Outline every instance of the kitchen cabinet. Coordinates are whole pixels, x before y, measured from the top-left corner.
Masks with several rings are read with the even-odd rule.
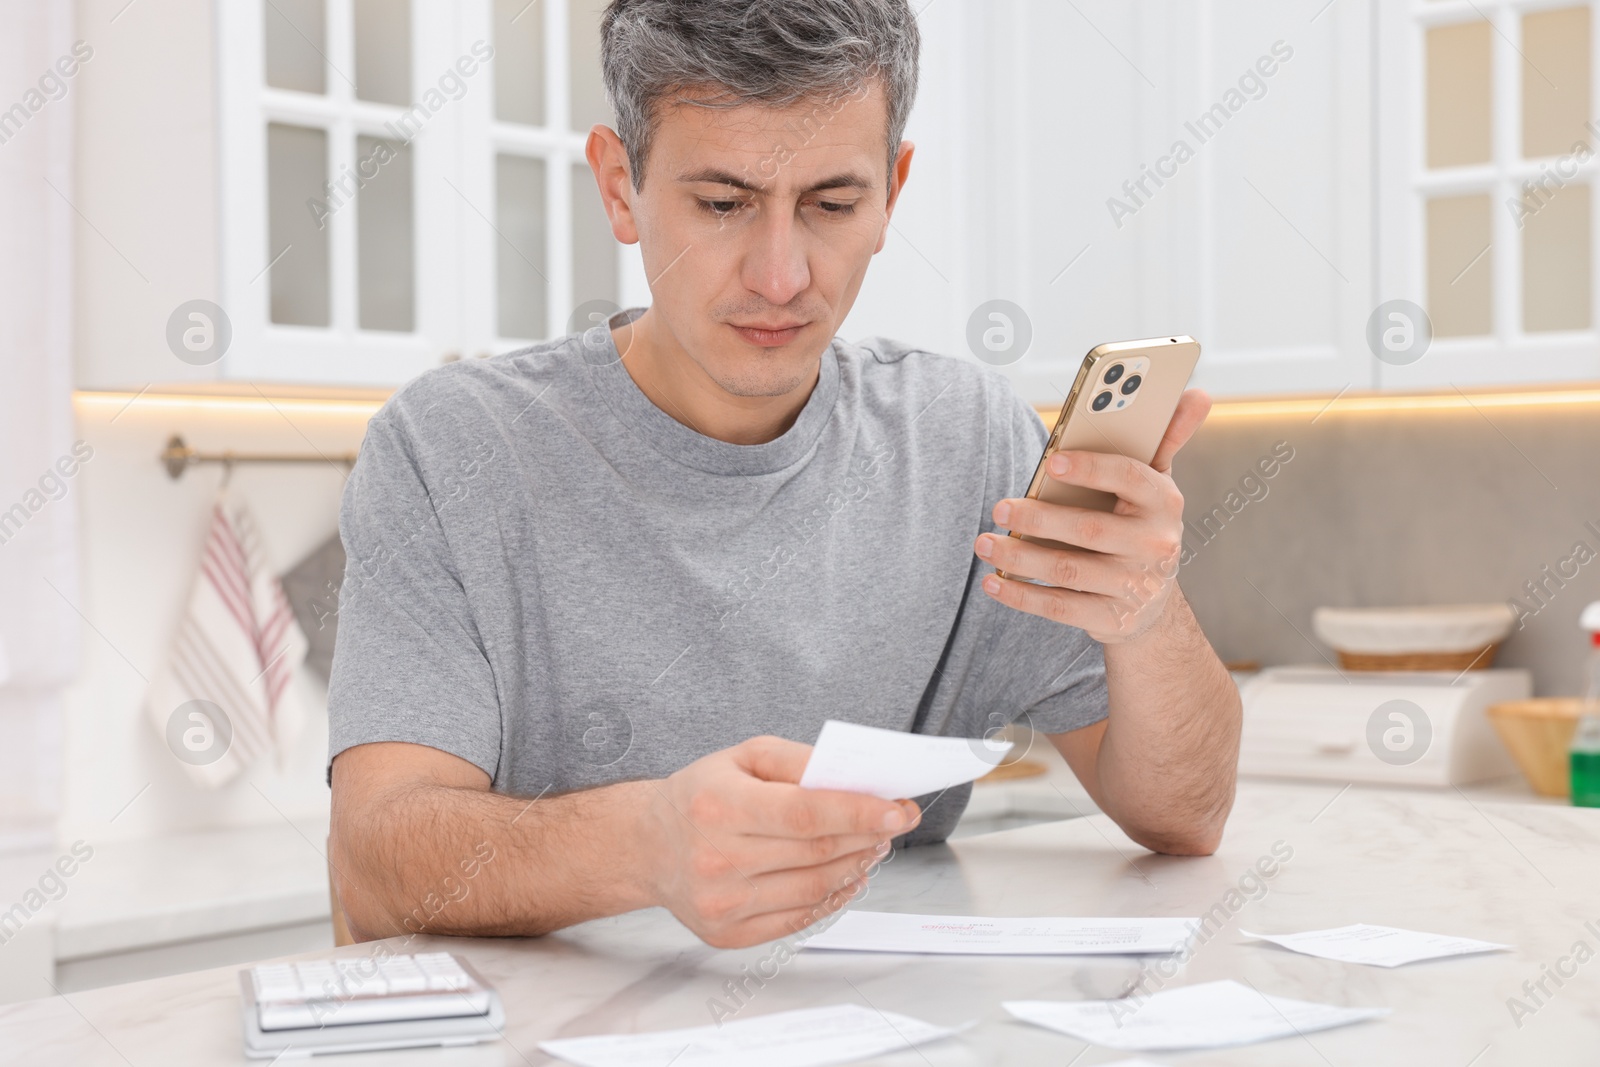
[[[1429,4],[1253,1],[1017,3],[919,5],[923,77],[907,134],[918,146],[912,181],[841,336],[886,335],[938,352],[972,356],[992,300],[1020,307],[1031,345],[1001,368],[1032,403],[1057,405],[1083,353],[1104,340],[1190,332],[1205,346],[1196,381],[1218,395],[1443,390],[1600,378],[1594,197],[1597,193],[1593,3],[1574,0],[1430,0]],[[590,300],[630,306],[650,299],[637,249],[611,240],[581,150],[589,123],[607,120],[596,61],[600,0],[170,0],[158,5],[79,0],[79,33],[94,51],[71,84],[76,118],[75,206],[79,384],[96,389],[203,380],[392,386],[445,359],[474,357],[563,333]],[[1392,319],[1396,299],[1425,308],[1433,327],[1427,347],[1376,353],[1370,339],[1415,340],[1428,326]],[[216,359],[217,323],[191,317],[203,299],[227,315],[228,350]]]
[[[1377,118],[1377,231],[1382,252],[1377,278],[1382,296],[1408,298],[1429,310],[1434,338],[1422,359],[1384,361],[1377,367],[1382,387],[1404,389],[1552,382],[1600,377],[1600,336],[1596,332],[1597,284],[1594,204],[1600,192],[1594,74],[1597,39],[1592,2],[1437,0],[1427,4],[1377,4],[1376,53],[1381,90]]]
[[[220,381],[392,387],[443,361],[487,355],[567,332],[576,309],[648,299],[635,249],[614,241],[583,152],[589,127],[610,120],[598,69],[599,0],[240,0],[212,3],[180,0],[105,20],[93,11],[80,31],[100,44],[80,109],[88,114],[78,172],[86,219],[109,219],[125,264],[105,264],[105,249],[91,248],[80,289],[79,382],[86,387],[140,388],[154,383]],[[109,330],[101,320],[119,310],[127,317]]]
[[[1204,344],[1196,382],[1219,396],[1466,389],[1600,378],[1593,200],[1598,195],[1594,4],[1569,0],[1431,0],[1427,3],[1268,2],[1084,3],[975,5],[951,11],[974,72],[950,123],[970,173],[953,212],[967,269],[942,337],[946,350],[965,351],[966,316],[987,299],[1006,299],[1027,315],[1032,348],[1002,369],[1039,406],[1058,405],[1084,351],[1105,340],[1183,332]],[[1424,311],[1393,319],[1401,299]]]

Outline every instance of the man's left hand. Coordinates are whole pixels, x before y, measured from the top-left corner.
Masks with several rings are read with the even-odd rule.
[[[978,556],[1008,574],[1050,583],[1042,586],[988,574],[983,581],[984,592],[1008,606],[1079,628],[1102,643],[1125,642],[1143,633],[1162,616],[1176,578],[1182,549],[1183,498],[1169,472],[1172,460],[1209,414],[1212,400],[1202,390],[1186,390],[1150,465],[1123,456],[1081,451],[1057,451],[1047,464],[1047,475],[1066,483],[1113,493],[1118,499],[1111,513],[1013,497],[997,502],[992,516],[997,527],[1071,546],[1060,549],[994,533],[980,534],[974,546]]]

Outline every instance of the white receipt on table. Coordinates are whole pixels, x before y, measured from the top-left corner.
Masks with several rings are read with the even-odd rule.
[[[1442,935],[1367,924],[1355,924],[1344,927],[1293,934],[1261,934],[1239,931],[1243,936],[1264,940],[1299,953],[1344,962],[1386,967],[1394,967],[1424,960],[1510,949],[1511,946],[1446,935]]]
[[[830,926],[805,940],[804,948],[853,951],[943,954],[1019,955],[1171,954],[1182,950],[1199,920],[1192,918],[1006,918],[890,913],[851,909],[841,914]]]
[[[823,726],[799,783],[802,787],[864,793],[890,800],[918,797],[970,782],[995,769],[1013,744],[980,738],[955,738],[906,733],[828,719]]]
[[[1162,992],[1143,998],[1132,996],[1116,1000],[1061,1001],[1007,1001],[1002,1006],[1016,1018],[1101,1046],[1126,1051],[1166,1051],[1234,1046],[1322,1030],[1387,1015],[1387,1008],[1346,1008],[1267,995],[1240,983],[1224,979]]]
[[[545,1040],[538,1047],[549,1055],[582,1067],[720,1067],[746,1067],[754,1062],[766,1067],[824,1067],[888,1053],[948,1037],[966,1026],[954,1029],[935,1026],[910,1017],[851,1004],[786,1011],[721,1024],[666,1031]]]

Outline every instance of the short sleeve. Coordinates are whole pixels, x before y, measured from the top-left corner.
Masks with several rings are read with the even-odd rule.
[[[385,411],[372,419],[342,500],[339,531],[348,558],[339,600],[338,635],[329,686],[329,775],[333,758],[346,749],[364,743],[395,741],[425,745],[459,756],[495,777],[500,760],[502,720],[493,673],[460,576],[454,564],[439,513],[454,502],[448,477],[428,485],[430,466],[412,438]]]
[[[1012,609],[975,587],[967,600],[968,608],[992,613],[986,621],[984,647],[976,683],[990,722],[1009,708],[1008,718],[1028,723],[1033,730],[1048,734],[1061,733],[1091,725],[1107,717],[1108,703],[1103,647],[1081,629]],[[993,506],[1001,499],[1024,497],[1049,434],[1041,419],[999,373],[992,377],[989,485],[982,529],[994,533]],[[987,565],[977,567],[973,582],[978,583],[995,569]]]

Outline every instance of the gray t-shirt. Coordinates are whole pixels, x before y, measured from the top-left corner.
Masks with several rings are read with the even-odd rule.
[[[501,356],[443,366],[405,385],[372,420],[342,501],[341,532],[347,556],[330,690],[330,756],[370,741],[414,742],[453,753],[486,771],[495,790],[528,797],[669,774],[702,756],[764,733],[812,743],[827,718],[922,733],[977,738],[1024,715],[1042,733],[1064,732],[1102,720],[1108,707],[1102,648],[1082,631],[1002,606],[979,588],[986,567],[971,550],[999,498],[1023,495],[1048,433],[998,371],[874,338],[855,345],[836,339],[822,355],[819,381],[790,430],[768,444],[735,445],[704,436],[661,411],[634,384],[605,328]],[[908,843],[943,840],[965,807],[971,787],[924,799],[926,815]]]

